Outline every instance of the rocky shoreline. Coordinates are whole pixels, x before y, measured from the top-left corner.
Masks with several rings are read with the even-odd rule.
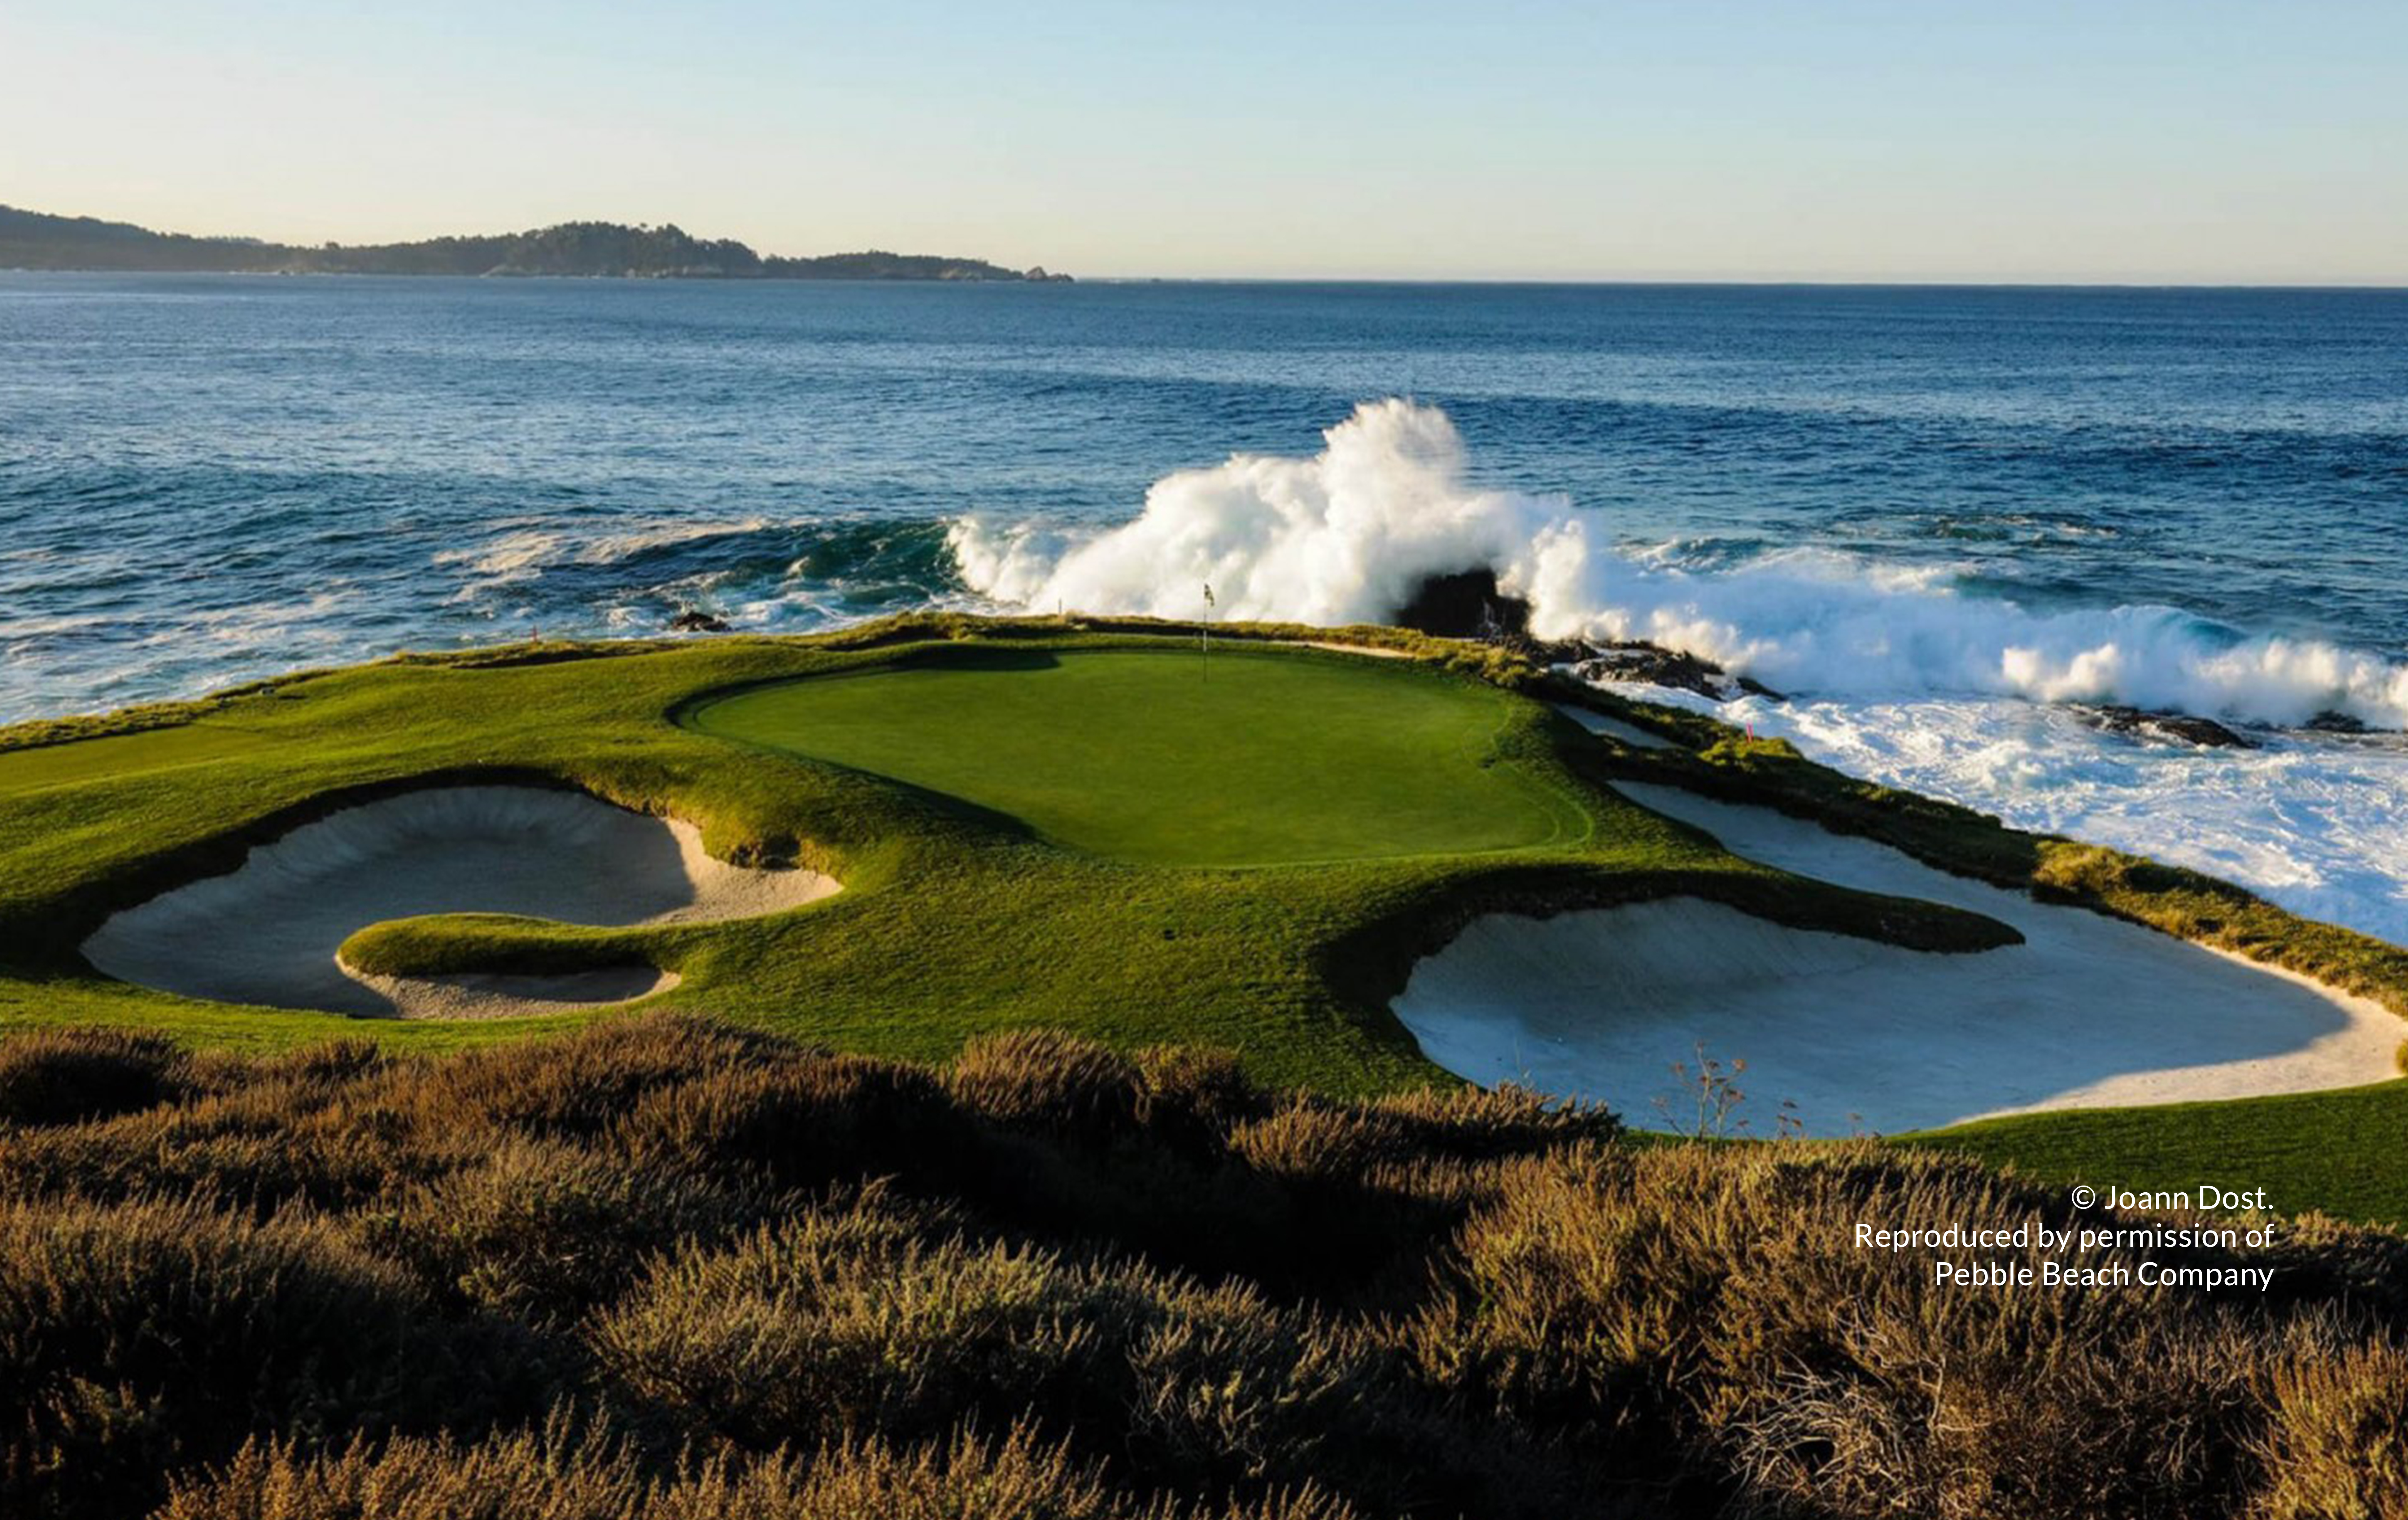
[[[1719,703],[1751,695],[1779,702],[1788,698],[1763,683],[1697,654],[1640,639],[1543,641],[1528,633],[1529,602],[1500,591],[1493,571],[1475,570],[1427,578],[1397,618],[1398,624],[1434,636],[1478,641],[1504,648],[1541,664],[1562,667],[1581,681],[1627,683],[1691,693]],[[2083,722],[2101,732],[2143,742],[2222,750],[2257,750],[2264,743],[2250,734],[2298,732],[2358,736],[2381,732],[2350,714],[2329,709],[2294,726],[2249,725],[2250,733],[2207,715],[2110,703],[2068,704]]]

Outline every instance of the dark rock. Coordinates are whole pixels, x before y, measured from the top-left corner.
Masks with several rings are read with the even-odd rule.
[[[1727,701],[1740,695],[1752,695],[1783,701],[1782,695],[1747,677],[1735,677],[1713,661],[1643,641],[1616,641],[1597,650],[1593,656],[1575,665],[1573,673],[1582,680],[1635,682],[1693,692],[1715,701]]]
[[[1442,638],[1469,638],[1502,648],[1544,665],[1567,665],[1590,652],[1588,644],[1530,638],[1528,602],[1499,592],[1496,571],[1460,571],[1453,576],[1429,576],[1397,617],[1397,626]]]
[[[1397,617],[1398,625],[1437,637],[1497,641],[1513,636],[1526,637],[1530,608],[1526,600],[1501,594],[1493,570],[1479,569],[1427,578]]]
[[[2188,744],[2205,748],[2255,749],[2259,745],[2215,720],[2178,713],[2151,712],[2126,706],[2112,705],[2079,709],[2085,721],[2103,732],[2140,738]]]
[[[1441,638],[1473,640],[1503,648],[1546,665],[1569,663],[1590,652],[1583,643],[1538,640],[1528,633],[1529,605],[1526,600],[1500,593],[1492,570],[1480,569],[1427,578],[1396,618],[1397,625]]]
[[[2353,715],[2334,710],[2325,710],[2317,713],[2301,725],[2305,730],[2342,734],[2364,734],[2370,731],[2367,724]]]
[[[729,625],[724,619],[710,613],[695,609],[686,609],[677,614],[668,624],[671,631],[688,633],[718,633],[729,631]]]

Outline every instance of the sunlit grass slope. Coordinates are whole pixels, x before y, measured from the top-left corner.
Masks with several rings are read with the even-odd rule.
[[[1610,793],[1584,773],[1585,738],[1544,704],[1433,665],[1283,647],[1214,654],[1211,697],[1192,642],[1031,624],[929,619],[823,638],[513,650],[397,662],[307,676],[191,708],[0,733],[0,1025],[94,1022],[152,1025],[192,1041],[268,1048],[357,1033],[419,1048],[484,1043],[560,1027],[578,1017],[384,1025],[174,998],[94,976],[76,946],[112,910],[237,863],[249,846],[352,799],[446,781],[510,779],[581,787],[612,801],[693,819],[724,858],[807,861],[844,881],[842,895],[790,913],[739,922],[603,930],[484,915],[411,919],[355,935],[346,958],[381,972],[548,969],[640,958],[683,976],[668,1002],[851,1050],[938,1059],[981,1031],[1041,1022],[1129,1047],[1172,1039],[1230,1046],[1264,1079],[1359,1093],[1443,1082],[1385,1008],[1416,956],[1467,915],[1495,907],[1598,904],[1694,892],[1792,922],[1938,945],[1987,944],[1998,927],[1965,914],[1839,891],[1750,864]],[[743,742],[681,722],[697,714],[706,725],[749,715]]]

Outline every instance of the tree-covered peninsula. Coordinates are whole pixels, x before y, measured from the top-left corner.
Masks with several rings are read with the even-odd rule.
[[[1019,271],[980,259],[878,251],[800,257],[762,254],[738,240],[700,238],[677,226],[578,222],[509,234],[440,237],[415,242],[305,247],[246,237],[198,237],[152,231],[137,225],[0,207],[0,268],[111,271],[628,278],[1039,281],[1068,280],[1038,267]]]

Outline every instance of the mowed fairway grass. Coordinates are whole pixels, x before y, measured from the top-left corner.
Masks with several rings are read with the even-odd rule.
[[[801,680],[699,704],[685,718],[697,731],[849,767],[1011,817],[1049,841],[1089,853],[1154,864],[1228,867],[1483,853],[1580,844],[1594,824],[1588,810],[1527,767],[1496,763],[1519,699],[1495,689],[1360,659],[1304,659],[1240,648],[1216,653],[1111,651],[1055,653],[972,652],[889,669]]]

